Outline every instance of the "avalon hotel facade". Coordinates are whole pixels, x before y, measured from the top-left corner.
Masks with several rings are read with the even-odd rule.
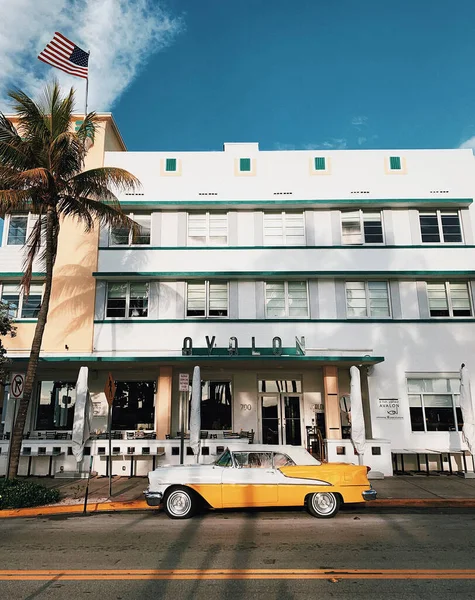
[[[104,113],[101,132],[89,154],[87,167],[106,165],[123,167],[141,179],[141,191],[120,196],[121,206],[140,226],[140,233],[103,229],[87,234],[73,220],[63,223],[48,321],[34,399],[27,420],[20,473],[41,475],[76,470],[70,439],[74,416],[75,384],[80,366],[89,366],[89,384],[94,414],[87,454],[92,454],[96,472],[107,473],[107,403],[103,391],[109,372],[118,385],[112,411],[113,474],[145,475],[152,465],[179,462],[180,404],[187,411],[189,392],[179,392],[180,375],[202,368],[202,461],[213,461],[232,431],[246,441],[303,445],[314,444],[317,427],[325,442],[316,449],[329,460],[357,462],[349,435],[350,366],[360,369],[367,441],[364,463],[387,476],[392,474],[397,457],[405,456],[405,469],[472,470],[472,461],[465,460],[459,399],[461,362],[475,374],[475,266],[474,223],[475,163],[471,150],[351,150],[261,151],[257,143],[225,143],[222,152],[127,152],[112,117]],[[17,214],[5,217],[0,250],[0,292],[17,324],[17,337],[6,340],[13,373],[24,372],[42,293],[42,270],[37,267],[29,299],[18,292],[24,246],[34,215]],[[0,474],[4,473],[15,404],[8,392],[3,397]],[[185,461],[195,460],[187,447]]]

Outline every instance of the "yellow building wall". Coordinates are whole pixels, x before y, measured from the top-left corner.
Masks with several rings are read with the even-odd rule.
[[[85,233],[83,225],[70,217],[62,221],[59,237],[58,252],[53,275],[53,283],[48,320],[43,338],[42,351],[48,352],[76,354],[93,352],[93,327],[96,283],[92,274],[97,268],[99,236],[99,226],[95,227],[93,231]],[[85,170],[101,167],[104,163],[104,154],[106,150],[124,151],[125,147],[111,115],[100,116],[100,125],[97,130],[94,145],[89,149],[85,164]],[[5,339],[5,346],[12,351],[24,351],[30,349],[36,323],[17,323],[17,337]],[[83,116],[77,116],[72,121],[80,120]]]

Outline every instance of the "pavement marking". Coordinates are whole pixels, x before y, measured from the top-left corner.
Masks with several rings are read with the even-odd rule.
[[[216,580],[239,579],[268,579],[272,580],[283,579],[304,579],[308,580],[319,579],[330,579],[334,580],[349,579],[387,579],[391,580],[404,579],[421,579],[470,580],[475,579],[475,569],[299,569],[172,569],[168,570],[150,569],[125,569],[119,570],[107,569],[85,570],[0,570],[0,581],[30,581],[53,580],[57,581],[100,580]]]

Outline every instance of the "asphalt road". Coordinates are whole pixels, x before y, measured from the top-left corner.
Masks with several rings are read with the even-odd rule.
[[[142,513],[4,520],[0,522],[0,597],[10,600],[72,600],[81,599],[120,600],[158,598],[162,600],[230,600],[259,597],[268,600],[326,599],[347,600],[357,598],[408,600],[418,599],[475,598],[475,511],[412,511],[397,514],[386,512],[376,514],[354,510],[341,513],[333,520],[317,520],[300,511],[225,512],[211,513],[186,521],[173,521],[159,513]]]

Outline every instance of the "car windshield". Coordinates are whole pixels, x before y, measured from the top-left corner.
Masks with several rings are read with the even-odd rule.
[[[228,467],[232,466],[232,462],[230,450],[226,449],[220,457],[216,460],[215,465],[223,467]]]

